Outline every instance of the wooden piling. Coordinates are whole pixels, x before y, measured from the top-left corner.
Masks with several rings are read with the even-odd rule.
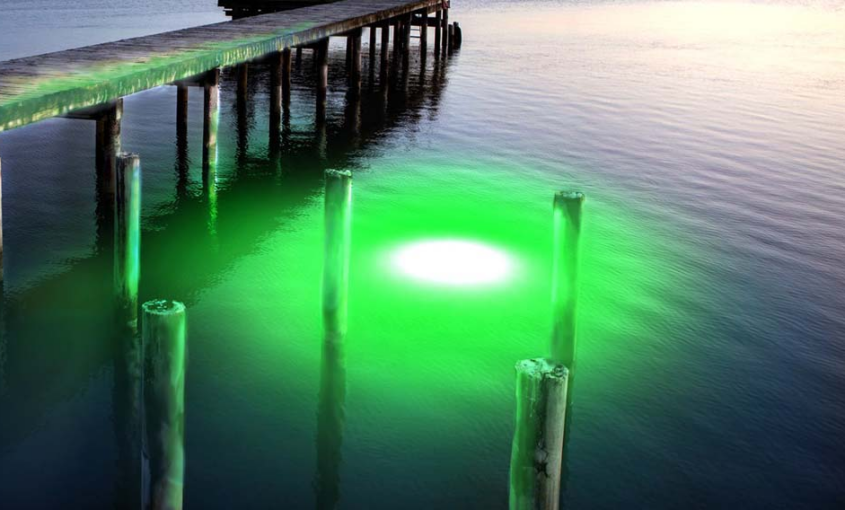
[[[152,300],[142,305],[142,343],[145,355],[144,366],[144,419],[146,431],[143,452],[149,469],[144,487],[149,489],[144,495],[144,508],[152,510],[181,510],[183,505],[184,471],[185,463],[184,454],[186,339],[186,317],[185,306],[180,302],[165,300]]]
[[[422,15],[420,26],[420,50],[422,56],[426,55],[427,51],[428,29],[428,9],[424,9],[421,11]]]
[[[177,88],[176,113],[177,118],[176,122],[177,126],[177,145],[187,144],[188,120],[189,90],[187,85],[178,83]]]
[[[297,46],[296,49],[295,64],[297,68],[301,68],[302,58],[302,54],[303,50],[301,46]]]
[[[394,69],[398,69],[398,64],[400,60],[401,55],[402,35],[401,37],[402,27],[402,22],[400,18],[396,18],[393,23],[393,61]],[[394,76],[396,74],[394,71]]]
[[[317,122],[321,123],[325,122],[326,116],[327,101],[328,81],[328,63],[329,39],[325,38],[319,42],[316,51],[318,72],[317,83]]]
[[[249,63],[241,63],[236,66],[237,70],[237,102],[245,104],[248,96],[248,79]]]
[[[138,290],[140,270],[140,224],[141,202],[141,175],[140,160],[137,154],[121,153],[117,159],[116,186],[114,208],[115,220],[114,273],[115,293],[121,322],[127,325],[133,330],[137,329],[138,298]]]
[[[451,51],[454,49],[454,25],[450,23],[447,27],[448,41],[448,50]]]
[[[462,30],[458,22],[454,22],[453,25],[454,40],[453,44],[453,48],[457,49],[461,47],[462,41]]]
[[[282,95],[282,102],[284,107],[289,107],[291,95],[291,66],[292,56],[290,48],[285,48],[281,53],[282,60],[281,61],[281,73]]]
[[[284,79],[283,75],[285,66],[283,53],[273,53],[269,60],[270,72],[270,106],[269,119],[270,127],[269,131],[270,135],[270,145],[272,151],[274,144],[278,143],[280,131],[280,125],[283,111]]]
[[[219,123],[219,79],[220,73],[219,69],[214,69],[207,74],[204,80],[203,127],[203,173],[204,179],[212,175],[216,172],[217,155],[217,139]]]
[[[434,52],[435,56],[439,56],[441,50],[442,28],[442,11],[438,8],[435,14],[436,22],[434,38]]]
[[[516,415],[510,469],[509,510],[557,510],[559,506],[568,374],[567,367],[549,360],[540,358],[519,361],[516,366]]]
[[[553,270],[552,293],[553,323],[551,356],[554,361],[563,364],[573,373],[575,368],[576,321],[580,241],[582,222],[582,207],[584,200],[584,194],[579,192],[563,191],[555,194],[553,205]]]
[[[352,40],[351,51],[351,62],[349,78],[350,78],[350,89],[355,95],[360,93],[362,77],[362,61],[361,57],[362,37],[362,30],[357,28],[348,39]]]
[[[372,75],[374,71],[376,58],[376,53],[377,35],[376,31],[377,29],[376,25],[371,25],[368,29],[369,40],[368,45],[369,60],[370,74]]]
[[[441,50],[443,55],[446,55],[448,51],[450,41],[449,40],[448,25],[449,27],[449,7],[442,9],[442,48]]]
[[[327,170],[325,176],[326,180],[325,187],[324,256],[323,285],[323,310],[324,322],[327,335],[343,336],[346,332],[347,320],[347,302],[351,232],[352,198],[352,175],[349,171]]]
[[[140,241],[141,177],[139,156],[132,154],[120,154],[117,160],[116,184],[114,208],[115,215],[114,256],[114,281],[116,324],[114,367],[114,416],[115,434],[118,441],[118,454],[116,476],[116,507],[131,510],[142,509],[142,435],[143,407],[142,403],[143,359],[141,342],[137,335],[138,327],[138,291],[140,275]]]
[[[405,16],[403,23],[403,30],[402,34],[403,40],[402,44],[403,54],[403,59],[406,63],[409,59],[410,51],[410,45],[412,25],[413,15],[414,14],[410,13]]]
[[[389,48],[390,26],[387,22],[381,26],[380,68],[380,80],[383,87],[386,85],[389,71]]]
[[[96,162],[100,191],[113,197],[117,154],[121,151],[121,124],[123,112],[123,102],[122,98],[110,103],[96,121]]]

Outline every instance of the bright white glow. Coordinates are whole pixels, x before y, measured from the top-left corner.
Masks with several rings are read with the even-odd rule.
[[[392,265],[404,274],[416,279],[449,286],[466,286],[490,284],[507,279],[513,270],[513,263],[505,253],[497,249],[478,242],[463,240],[442,239],[444,240],[426,240],[403,246],[391,255]]]

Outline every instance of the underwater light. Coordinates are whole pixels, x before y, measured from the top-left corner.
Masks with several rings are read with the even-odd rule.
[[[392,265],[404,274],[415,279],[448,286],[468,286],[490,284],[508,279],[513,270],[513,263],[506,253],[493,247],[475,241],[451,239],[421,241],[402,246],[392,254]]]

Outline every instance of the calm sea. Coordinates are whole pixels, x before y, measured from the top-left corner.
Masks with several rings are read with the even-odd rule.
[[[454,0],[451,17],[463,26],[464,47],[445,60],[412,58],[409,79],[383,99],[365,51],[364,92],[360,105],[346,95],[342,40],[332,44],[328,125],[324,135],[314,129],[314,72],[308,52],[295,72],[290,121],[279,162],[268,157],[268,68],[251,65],[248,105],[237,108],[234,72],[223,71],[217,193],[209,196],[201,180],[202,95],[191,89],[188,157],[180,159],[175,140],[175,88],[164,87],[126,98],[122,146],[142,156],[141,300],[164,296],[186,302],[189,316],[185,502],[188,508],[310,508],[327,500],[347,509],[506,509],[514,406],[514,363],[548,353],[550,325],[552,195],[562,188],[586,193],[577,369],[566,454],[563,501],[568,509],[691,508],[830,509],[845,507],[845,11],[841,2],[587,2]],[[87,120],[54,119],[1,134],[5,273],[0,348],[0,508],[113,508],[121,497],[121,392],[115,377],[112,250],[95,194],[94,124]],[[224,20],[215,0],[110,2],[106,0],[4,0],[0,9],[0,60]],[[349,316],[342,409],[327,423],[321,389],[322,172],[329,167],[355,173]],[[483,248],[456,277],[429,274],[463,262],[455,252],[407,259],[420,244],[445,240]]]

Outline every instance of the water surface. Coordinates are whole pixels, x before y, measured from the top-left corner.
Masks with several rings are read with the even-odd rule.
[[[550,327],[551,197],[558,189],[581,189],[587,197],[577,375],[567,450],[564,503],[570,508],[837,508],[845,504],[845,375],[845,228],[845,13],[835,2],[693,2],[569,3],[565,2],[455,2],[451,16],[464,26],[464,47],[444,61],[412,59],[406,93],[393,89],[385,106],[366,59],[359,128],[344,82],[342,41],[333,45],[328,124],[324,137],[314,124],[313,72],[309,54],[295,74],[290,123],[279,162],[268,156],[268,72],[261,64],[252,67],[248,107],[237,109],[234,73],[224,71],[216,199],[204,190],[201,177],[201,94],[192,89],[187,174],[175,145],[175,89],[164,87],[126,98],[122,145],[141,155],[143,171],[141,300],[164,296],[185,301],[189,309],[186,506],[197,508],[314,507],[316,479],[335,473],[340,508],[505,508],[514,401],[514,362],[547,353]],[[12,508],[109,508],[117,500],[120,422],[115,416],[111,247],[96,211],[93,123],[57,118],[0,135],[4,198],[5,327],[0,402],[0,498]],[[342,426],[342,446],[318,433],[321,362],[322,172],[329,167],[355,172],[349,332],[345,357],[345,414]],[[213,2],[193,2],[166,16],[152,0],[119,9],[90,1],[47,20],[35,3],[13,3],[0,20],[0,59],[221,20]],[[413,278],[396,267],[395,254],[413,243],[443,239],[472,241],[499,251],[512,263],[504,278],[478,285],[450,286]]]

